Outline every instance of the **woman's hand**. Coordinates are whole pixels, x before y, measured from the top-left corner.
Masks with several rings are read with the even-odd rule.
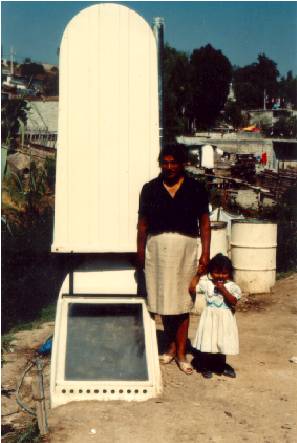
[[[209,261],[209,256],[207,255],[201,255],[200,260],[199,258],[199,263],[197,273],[198,274],[202,275],[207,273],[207,268]]]
[[[200,275],[196,274],[192,279],[189,286],[189,292],[191,296],[195,296],[196,294],[196,287],[199,281],[200,277]]]

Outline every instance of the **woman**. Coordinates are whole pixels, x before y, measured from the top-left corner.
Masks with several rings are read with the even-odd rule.
[[[205,273],[209,259],[210,239],[210,228],[207,193],[199,182],[187,176],[184,169],[186,161],[185,149],[177,145],[169,145],[161,151],[158,159],[162,172],[158,177],[145,184],[142,190],[140,198],[137,243],[137,252],[138,268],[145,269],[145,275],[148,298],[148,308],[150,312],[161,315],[168,344],[167,352],[160,358],[163,363],[169,363],[175,359],[180,369],[188,375],[192,374],[193,368],[186,358],[186,342],[188,337],[189,315],[193,305],[193,298],[197,281],[197,276]],[[198,221],[201,235],[202,251],[197,269],[197,251]]]

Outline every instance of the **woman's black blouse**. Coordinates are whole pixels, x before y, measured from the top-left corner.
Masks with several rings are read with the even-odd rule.
[[[158,177],[150,181],[143,186],[140,197],[139,212],[139,217],[145,217],[148,223],[148,233],[153,234],[157,234],[165,232],[174,232],[195,237],[199,236],[198,221],[200,215],[209,213],[208,206],[208,194],[202,185],[194,179],[187,176],[173,198],[164,187],[162,175]]]

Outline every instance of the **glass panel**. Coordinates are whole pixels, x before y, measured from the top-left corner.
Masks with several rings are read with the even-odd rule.
[[[100,380],[123,380],[141,381],[148,380],[148,376],[142,308],[142,304],[92,304],[70,303],[68,307],[68,320],[65,369],[65,380],[79,380],[83,381]]]

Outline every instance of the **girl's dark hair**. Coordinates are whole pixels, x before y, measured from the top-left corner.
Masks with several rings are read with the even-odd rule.
[[[187,161],[187,152],[184,145],[174,144],[168,144],[161,150],[159,155],[158,158],[159,165],[161,166],[162,163],[165,156],[169,155],[173,157],[176,161],[177,163],[182,164],[186,163]]]
[[[208,265],[208,272],[211,273],[216,269],[223,269],[228,271],[231,278],[233,278],[233,271],[234,269],[231,261],[228,257],[223,255],[224,254],[218,253],[220,254],[215,255],[210,261]]]

